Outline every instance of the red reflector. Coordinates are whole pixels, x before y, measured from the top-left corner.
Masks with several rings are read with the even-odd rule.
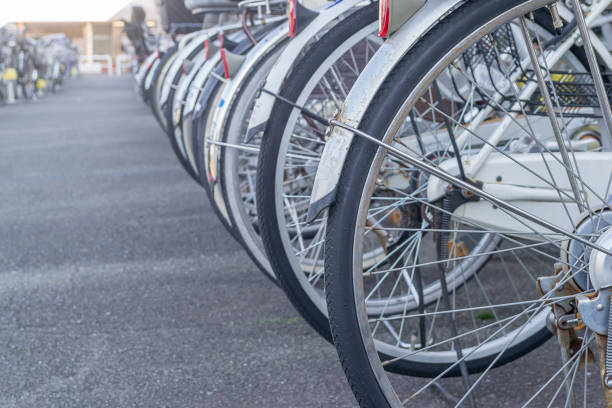
[[[389,30],[390,14],[390,4],[391,0],[380,0],[379,5],[379,36],[384,38],[388,37]]]
[[[297,17],[296,6],[296,1],[298,0],[289,0],[288,7],[289,30],[289,37],[292,37],[291,38],[295,36],[296,28]]]
[[[229,70],[226,55],[225,49],[221,47],[220,52],[223,65],[224,73],[224,77],[227,79],[229,79]]]
[[[209,42],[207,38],[204,42],[205,54],[205,59],[208,60],[209,58]]]
[[[183,61],[182,66],[182,71],[184,75],[187,75],[187,71],[185,61]]]

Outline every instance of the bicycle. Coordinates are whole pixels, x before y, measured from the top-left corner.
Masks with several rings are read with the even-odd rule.
[[[327,223],[325,273],[327,299],[332,335],[347,376],[360,406],[489,406],[501,400],[513,406],[593,406],[611,403],[607,352],[609,279],[604,267],[610,254],[608,189],[610,184],[609,135],[610,110],[607,89],[610,56],[600,37],[610,2],[476,1],[419,2],[394,34],[389,2],[381,2],[381,31],[389,37],[350,92],[341,115],[330,121],[331,136],[321,160],[311,203],[310,219],[331,204]],[[373,265],[365,265],[363,254],[372,245],[394,249]],[[367,299],[388,297],[388,307],[373,316],[368,312]],[[535,375],[509,378],[507,374],[528,365]],[[539,347],[555,334],[558,344]],[[601,383],[589,379],[588,372],[601,374]],[[518,359],[528,354],[553,359]],[[457,286],[448,278],[454,274],[462,282]],[[511,394],[498,386],[510,383]],[[399,371],[414,378],[391,374]]]

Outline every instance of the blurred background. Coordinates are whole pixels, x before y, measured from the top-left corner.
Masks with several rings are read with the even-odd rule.
[[[134,7],[144,10],[145,23],[153,35],[160,33],[160,13],[155,0],[107,0],[98,2],[77,0],[59,0],[51,2],[46,0],[30,0],[12,3],[9,7],[3,7],[0,13],[0,30],[17,33],[22,37],[37,38],[60,33],[65,34],[79,53],[81,73],[109,73],[109,67],[116,73],[120,70],[125,71],[130,69],[124,60],[133,49],[124,32],[125,22],[131,20]]]

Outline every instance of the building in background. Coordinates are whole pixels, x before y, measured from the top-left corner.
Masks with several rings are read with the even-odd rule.
[[[21,21],[13,22],[21,29],[27,29],[27,35],[38,37],[54,33],[65,33],[78,48],[85,61],[92,63],[94,55],[108,55],[114,59],[118,55],[123,54],[126,50],[122,49],[123,39],[123,20],[130,20],[132,6],[142,6],[146,11],[147,24],[155,34],[160,26],[159,17],[159,12],[156,5],[156,0],[131,0],[122,7],[118,8],[111,17],[100,21],[93,20],[89,21],[59,22],[31,21]]]

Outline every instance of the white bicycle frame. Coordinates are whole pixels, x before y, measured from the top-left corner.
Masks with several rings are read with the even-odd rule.
[[[573,229],[563,212],[551,207],[551,202],[560,208],[565,201],[558,192],[535,181],[533,175],[528,172],[516,172],[516,163],[534,165],[534,155],[522,154],[507,158],[493,157],[494,148],[515,121],[518,115],[510,114],[498,123],[478,153],[464,162],[467,176],[484,182],[482,190],[508,202],[520,202],[520,208],[549,221],[553,218],[556,225],[563,225],[567,231]],[[397,62],[428,29],[419,32],[416,25],[426,18],[420,14],[425,13],[430,20],[444,15],[439,2],[430,2],[410,20],[379,50],[353,88],[337,120],[353,128],[357,128],[373,97],[391,69]],[[352,131],[335,126],[331,128],[331,137],[325,148],[317,174],[309,214],[310,220],[333,202],[341,171],[354,136]],[[582,176],[594,181],[590,187],[596,192],[600,193],[606,190],[607,178],[601,174],[609,174],[612,169],[612,153],[597,153],[579,152],[574,154],[581,168]],[[514,220],[489,203],[468,203],[457,210],[463,216],[498,226],[502,224],[507,230],[543,230],[531,224],[523,225]],[[553,66],[564,56],[581,36],[577,30],[546,56],[547,66]],[[469,135],[481,125],[494,108],[490,107],[480,112],[467,128],[458,134],[457,141],[459,149],[465,146]],[[430,177],[427,200],[435,201],[443,196],[449,183],[437,177]],[[591,25],[612,2],[608,0],[603,0],[595,3],[587,17],[587,25]],[[612,61],[610,54],[601,41],[595,40],[593,46],[607,64]],[[519,99],[529,98],[539,87],[534,81],[521,90]],[[456,159],[441,164],[440,168],[455,174],[457,165]],[[601,198],[594,193],[589,195],[593,205],[603,206]],[[562,190],[569,189],[569,179],[556,180]],[[459,2],[448,1],[446,10],[451,11]],[[565,8],[562,13],[569,22],[573,14]],[[581,212],[576,208],[571,210],[574,219]],[[552,174],[566,174],[562,167]],[[496,181],[501,175],[504,179],[504,184]],[[548,1],[542,1],[542,6],[546,5]],[[526,60],[525,67],[531,63]]]

